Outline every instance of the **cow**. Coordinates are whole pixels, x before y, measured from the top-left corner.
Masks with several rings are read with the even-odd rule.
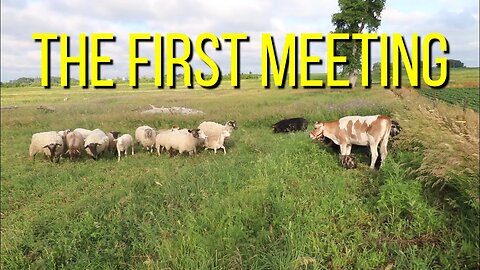
[[[346,155],[350,155],[352,145],[370,146],[371,158],[370,168],[373,169],[378,156],[378,150],[377,148],[380,144],[380,153],[381,161],[383,162],[387,155],[387,146],[393,121],[388,116],[380,115],[375,115],[373,116],[347,116],[333,121],[325,122],[317,121],[314,126],[314,127],[310,134],[310,138],[316,140],[321,140],[325,137],[329,139],[340,146],[340,153],[342,156]]]
[[[306,130],[308,125],[308,121],[306,119],[302,118],[291,118],[289,119],[285,119],[278,122],[272,125],[273,132],[276,133],[283,132],[304,131]]]

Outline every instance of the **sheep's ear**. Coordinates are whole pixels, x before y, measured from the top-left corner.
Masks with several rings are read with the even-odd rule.
[[[187,131],[190,133],[192,133],[192,130],[190,129]]]
[[[41,148],[48,148],[49,146],[50,145],[46,145]]]
[[[83,148],[86,149],[90,146],[88,145]]]

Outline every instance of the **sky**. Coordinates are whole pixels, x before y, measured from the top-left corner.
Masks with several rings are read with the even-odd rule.
[[[263,1],[251,0],[233,1],[229,0],[131,1],[49,0],[45,1],[29,0],[1,0],[1,81],[4,82],[21,77],[41,77],[41,44],[32,39],[32,33],[67,33],[70,37],[70,51],[73,56],[78,55],[78,38],[80,33],[114,33],[117,42],[101,43],[101,54],[113,58],[113,66],[101,66],[102,78],[129,77],[129,33],[136,33],[183,33],[189,36],[194,45],[198,34],[210,32],[220,37],[222,33],[247,33],[251,41],[241,44],[241,60],[240,73],[261,73],[261,33],[269,33],[274,37],[278,52],[282,50],[285,34],[318,33],[325,35],[334,30],[331,20],[331,15],[339,11],[337,1],[327,0],[267,0]],[[422,37],[429,33],[438,32],[447,38],[450,48],[450,54],[444,55],[437,46],[433,46],[433,56],[461,60],[466,66],[479,67],[479,1],[470,0],[387,0],[382,16],[382,21],[377,33],[384,33],[390,35],[397,33],[404,35],[406,43],[410,43],[412,34],[417,33]],[[222,48],[219,52],[206,45],[206,52],[220,67],[223,74],[230,73],[230,44],[220,39]],[[56,42],[51,45],[51,76],[59,76],[60,62],[60,44]],[[325,41],[311,44],[310,54],[319,56],[325,61],[327,53]],[[153,60],[154,44],[141,42],[139,56]],[[200,69],[206,73],[210,73],[208,67],[194,54],[191,64],[194,69]],[[380,47],[375,43],[372,47],[372,62],[380,62]],[[153,76],[155,70],[151,67],[140,67],[139,76]],[[326,61],[321,65],[312,67],[310,72],[325,72]],[[72,66],[70,73],[72,77],[78,78],[78,67]],[[183,72],[177,68],[177,73]]]

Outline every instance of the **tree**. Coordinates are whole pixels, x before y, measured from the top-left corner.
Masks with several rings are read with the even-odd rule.
[[[464,63],[459,60],[453,59],[448,59],[448,64],[450,68],[463,68],[465,67]],[[439,66],[439,64],[436,65]]]
[[[365,30],[369,33],[376,31],[380,25],[381,21],[381,13],[384,9],[386,0],[339,0],[338,3],[341,11],[332,15],[332,22],[335,27],[335,32],[340,33],[347,33],[351,34],[356,33],[361,33]],[[337,52],[342,55],[346,56],[349,64],[343,65],[342,74],[348,74],[350,83],[355,87],[359,71],[361,67],[361,44],[357,41],[352,41],[348,42],[342,42],[337,44]]]

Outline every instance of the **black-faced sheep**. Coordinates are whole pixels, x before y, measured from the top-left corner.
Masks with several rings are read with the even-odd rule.
[[[31,143],[29,149],[29,154],[31,158],[35,159],[35,154],[42,152],[48,157],[49,157],[51,162],[55,160],[58,164],[61,154],[63,153],[64,139],[61,132],[51,131],[46,132],[42,132],[33,134],[31,139]]]
[[[86,149],[87,154],[91,156],[94,160],[97,160],[100,154],[101,154],[107,150],[109,145],[109,139],[107,135],[103,131],[99,129],[95,129],[89,134],[85,140],[84,148]]]

